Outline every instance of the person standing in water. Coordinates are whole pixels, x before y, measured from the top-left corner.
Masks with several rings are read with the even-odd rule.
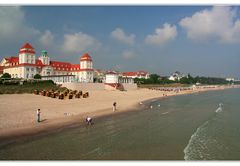
[[[93,124],[92,119],[92,118],[88,116],[86,119],[86,123],[89,125],[92,125]]]
[[[41,113],[39,108],[37,111],[37,121],[39,124],[40,120],[40,115]]]

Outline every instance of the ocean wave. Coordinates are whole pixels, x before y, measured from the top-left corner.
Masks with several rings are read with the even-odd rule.
[[[204,128],[208,125],[209,121],[206,121],[204,124],[197,128],[197,129],[191,137],[187,145],[184,149],[184,151],[183,151],[185,155],[184,156],[184,160],[192,160],[199,159],[197,158],[203,159],[203,155],[200,150],[205,148],[204,141],[205,140],[201,140],[200,134],[203,133],[200,131],[204,130]]]
[[[214,154],[211,148],[212,147],[217,147],[221,146],[215,138],[210,135],[208,131],[210,126],[210,122],[214,121],[216,116],[216,114],[214,117],[209,120],[205,122],[200,126],[197,129],[193,134],[189,140],[188,144],[187,145],[184,149],[183,151],[184,153],[184,160],[204,160],[211,159],[214,157],[210,155]],[[220,103],[218,108],[214,111],[217,113],[219,113],[223,111],[223,105],[224,104]]]

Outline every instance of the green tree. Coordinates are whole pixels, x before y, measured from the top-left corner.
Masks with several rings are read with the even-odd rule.
[[[35,74],[34,77],[34,79],[41,79],[41,75],[39,74]]]
[[[150,77],[149,80],[150,78],[150,82],[154,84],[159,83],[159,80],[160,76],[156,74],[152,74],[148,77]]]
[[[11,78],[11,75],[9,73],[5,73],[0,77],[3,78]]]

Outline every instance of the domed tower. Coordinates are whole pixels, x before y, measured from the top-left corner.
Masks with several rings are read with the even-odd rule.
[[[19,52],[19,64],[27,63],[30,64],[34,64],[36,63],[35,58],[35,51],[33,47],[28,43],[27,43],[23,46],[22,47]]]
[[[81,69],[80,78],[80,82],[93,82],[93,64],[92,59],[89,55],[88,53],[87,53],[83,55],[80,60],[80,71]]]
[[[47,65],[51,64],[50,63],[50,59],[46,50],[43,50],[41,53],[41,57],[40,55],[39,60],[41,60],[42,64]]]

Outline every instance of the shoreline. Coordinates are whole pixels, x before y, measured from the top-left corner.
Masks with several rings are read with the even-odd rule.
[[[41,124],[27,125],[23,124],[18,127],[0,128],[0,146],[2,147],[7,146],[13,143],[19,142],[33,138],[36,138],[59,132],[68,128],[77,127],[82,127],[86,126],[85,121],[85,116],[89,116],[93,117],[94,121],[95,122],[102,119],[123,114],[130,112],[138,111],[145,108],[141,108],[142,105],[139,104],[139,102],[143,102],[144,107],[153,101],[153,100],[157,100],[170,97],[172,96],[185,95],[196,93],[227,89],[234,88],[239,88],[239,86],[231,87],[227,86],[221,87],[216,88],[212,89],[203,89],[199,90],[183,91],[178,93],[164,92],[168,96],[163,96],[163,92],[155,90],[137,90],[134,92],[129,93],[132,94],[136,93],[143,91],[143,95],[146,92],[151,92],[145,97],[140,97],[141,100],[138,99],[131,102],[124,107],[119,106],[116,112],[112,112],[112,108],[99,108],[92,111],[81,112],[68,118],[64,117],[55,117],[49,121],[47,120],[40,123]],[[32,95],[38,97],[45,99],[54,100],[46,97],[38,96]],[[111,93],[115,93],[112,91],[104,92],[108,94]],[[118,97],[121,92],[114,94]],[[84,100],[83,98],[79,100]],[[71,107],[71,102],[70,105]]]

